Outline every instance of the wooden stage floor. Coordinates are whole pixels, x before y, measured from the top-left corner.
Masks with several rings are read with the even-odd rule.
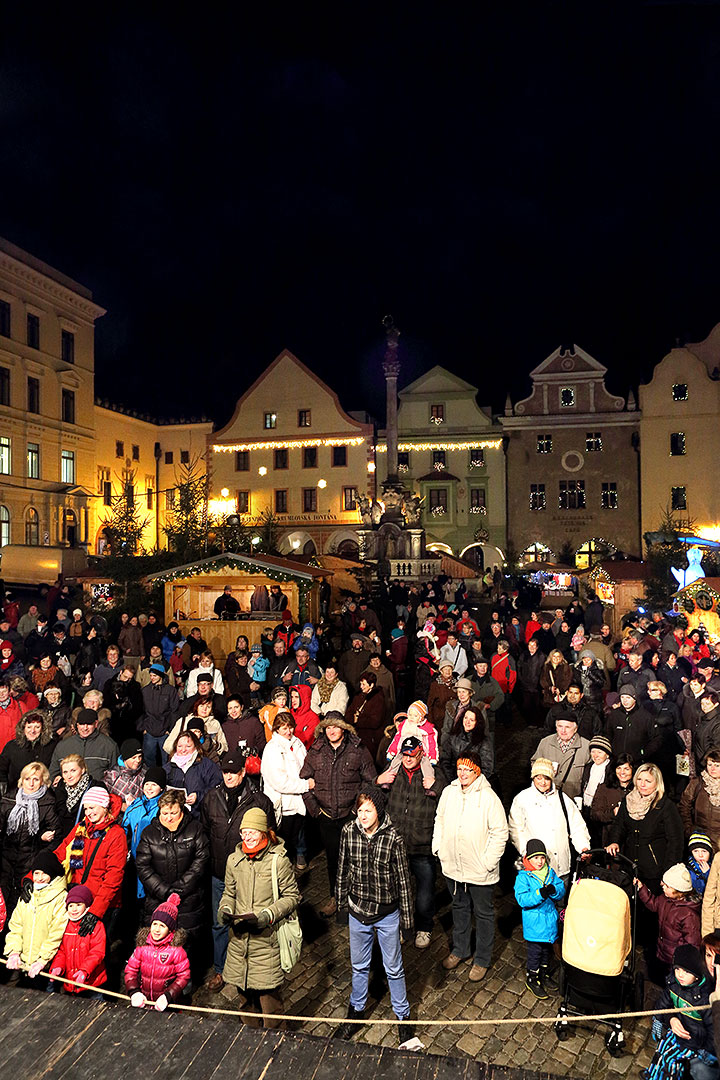
[[[407,1052],[303,1034],[299,1032],[262,1031],[244,1026],[237,1019],[173,1012],[159,1014],[122,1005],[87,1002],[60,993],[28,992],[3,985],[0,989],[0,1079],[5,1080],[247,1080],[469,1080],[548,1080],[552,1074],[493,1065],[473,1060]]]

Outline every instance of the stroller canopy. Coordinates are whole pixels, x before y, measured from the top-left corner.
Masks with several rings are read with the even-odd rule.
[[[626,892],[617,885],[604,881],[585,878],[576,881],[571,890],[565,914],[562,948],[563,961],[580,970],[599,975],[616,976],[621,973],[631,949],[631,932],[630,903]]]

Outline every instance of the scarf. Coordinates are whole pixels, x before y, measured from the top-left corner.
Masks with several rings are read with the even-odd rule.
[[[83,818],[76,828],[69,850],[69,857],[68,864],[70,872],[82,869],[83,865],[85,842],[87,838],[99,840],[106,834],[108,823],[107,819],[103,822],[89,828],[87,819]]]
[[[633,787],[625,797],[625,800],[629,815],[634,820],[640,820],[644,819],[653,804],[656,795],[655,791],[651,796],[641,796],[637,788]]]
[[[705,787],[708,798],[713,807],[720,807],[720,778],[715,779],[711,777],[705,768],[701,773],[701,778]]]
[[[24,825],[32,837],[38,834],[39,828],[39,818],[38,801],[45,794],[47,789],[45,785],[41,785],[37,792],[29,794],[18,788],[15,799],[15,805],[9,815],[7,823],[7,834],[19,832]]]
[[[197,751],[193,750],[191,754],[181,755],[176,753],[171,760],[183,773],[186,773],[187,771],[195,761],[197,757]]]
[[[249,858],[253,858],[260,854],[267,846],[269,842],[268,834],[263,834],[263,835],[254,846],[250,846],[246,840],[242,839],[242,850]]]
[[[529,860],[524,856],[522,860],[523,867],[526,871],[537,876],[544,885],[549,873],[549,868],[547,860],[542,867],[538,870],[532,867]]]
[[[330,699],[333,689],[339,684],[337,679],[332,682],[328,682],[324,674],[316,685],[321,703],[326,705]]]
[[[556,739],[558,746],[563,754],[568,753],[572,746],[575,736],[572,736],[572,738],[566,742],[560,740],[559,736],[556,736]]]
[[[86,771],[76,785],[70,788],[66,787],[66,806],[68,811],[72,811],[77,805],[88,788],[91,784],[92,778]]]
[[[39,668],[35,668],[33,672],[33,683],[36,689],[44,690],[46,685],[53,680],[57,674],[58,669],[56,665],[52,665],[46,670]]]

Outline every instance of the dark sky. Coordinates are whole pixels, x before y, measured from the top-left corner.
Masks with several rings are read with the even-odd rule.
[[[72,19],[73,5],[14,5],[24,11],[4,17],[0,46],[0,233],[89,286],[108,313],[97,325],[97,393],[141,410],[160,413],[169,400],[181,415],[203,412],[223,424],[236,398],[284,346],[336,387],[346,408],[382,409],[378,383],[383,314],[392,313],[403,332],[403,384],[439,362],[481,387],[480,402],[501,409],[508,388],[516,400],[527,392],[527,373],[559,344],[574,340],[609,367],[611,388],[621,392],[647,377],[675,340],[703,338],[720,318],[720,13],[715,4],[614,4],[477,5],[476,14],[458,13],[458,5],[306,5],[265,5],[266,22],[247,5],[201,6],[188,18],[119,6]]]

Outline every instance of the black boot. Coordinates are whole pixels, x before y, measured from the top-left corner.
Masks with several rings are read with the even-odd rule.
[[[528,971],[526,975],[525,985],[533,993],[535,997],[541,1000],[547,1000],[548,996],[543,987],[539,972]]]
[[[411,1040],[415,1035],[415,1026],[407,1022],[401,1022],[399,1025],[399,1046]]]
[[[542,965],[541,963],[539,971],[541,981],[545,990],[552,994],[558,993],[559,988],[558,983],[557,982],[550,973],[548,965]]]
[[[347,1040],[351,1040],[358,1030],[358,1025],[345,1023],[339,1026],[335,1033],[336,1038]],[[363,1019],[364,1015],[364,1010],[356,1010],[349,1004],[346,1016],[347,1020],[356,1020]]]

